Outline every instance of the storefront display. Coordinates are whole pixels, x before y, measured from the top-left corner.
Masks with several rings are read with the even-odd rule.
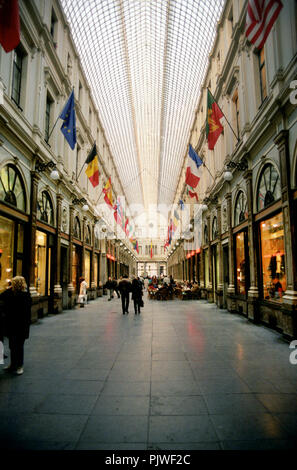
[[[235,278],[236,280],[236,294],[241,295],[246,295],[246,270],[245,247],[245,232],[241,232],[236,235],[235,240],[235,252],[236,256],[235,260],[236,274]]]
[[[36,284],[35,286],[37,291],[39,295],[44,296],[46,295],[46,286],[47,264],[46,256],[47,252],[47,235],[40,231],[36,231],[36,240],[35,263],[35,280]]]
[[[94,256],[94,281],[96,288],[98,285],[98,256],[96,253]]]
[[[91,254],[87,249],[85,252],[85,280],[87,283],[87,287],[90,288],[90,277],[91,259]]]
[[[81,258],[81,249],[78,245],[73,245],[72,267],[72,282],[75,292],[77,292],[78,294],[79,288],[79,278],[81,274],[81,266],[80,262]]]
[[[8,281],[13,277],[13,265],[14,229],[14,222],[4,217],[0,217],[0,291],[3,291],[7,286]]]
[[[272,300],[280,302],[286,289],[285,258],[284,231],[283,222],[283,215],[280,213],[275,216],[260,223],[261,246],[262,276],[262,280],[263,298],[266,300]]]

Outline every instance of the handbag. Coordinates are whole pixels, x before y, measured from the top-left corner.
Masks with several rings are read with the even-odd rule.
[[[144,303],[142,298],[140,301],[140,307],[144,307]]]

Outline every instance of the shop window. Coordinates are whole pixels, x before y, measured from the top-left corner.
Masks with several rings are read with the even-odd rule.
[[[16,275],[23,275],[24,238],[24,225],[19,222],[11,220],[5,217],[0,216],[0,291],[3,291],[7,286],[12,277]]]
[[[247,200],[245,195],[243,191],[240,191],[236,199],[235,205],[234,220],[234,224],[235,226],[243,222],[248,217],[247,204]]]
[[[87,286],[90,287],[90,277],[91,259],[91,255],[90,251],[86,251],[85,254],[85,279],[87,283]]]
[[[86,227],[86,231],[85,240],[86,244],[91,245],[91,231],[89,226]]]
[[[212,229],[212,240],[215,240],[218,236],[218,230],[217,217],[215,217],[213,218]]]
[[[98,255],[95,254],[94,259],[94,282],[96,287],[98,287]]]
[[[1,169],[0,178],[0,199],[7,203],[11,204],[20,210],[26,212],[26,200],[25,189],[23,181],[19,172],[15,166],[9,164]]]
[[[78,217],[75,217],[74,222],[74,226],[73,233],[74,237],[80,240],[81,238],[81,229],[80,222]]]
[[[35,262],[35,273],[36,289],[39,295],[43,296],[46,295],[46,287],[47,265],[47,234],[37,230],[36,235],[36,239]]]
[[[259,211],[267,207],[271,204],[280,199],[281,195],[281,190],[279,174],[275,168],[272,164],[267,164],[262,171],[259,182],[258,186],[257,199],[257,207],[258,211]]]
[[[286,289],[285,258],[284,231],[282,212],[275,216],[260,223],[261,251],[261,259],[262,265],[261,269],[262,279],[262,289],[264,299],[281,302],[284,293]]]
[[[37,204],[37,218],[42,221],[50,225],[54,225],[54,214],[52,202],[50,197],[47,191],[42,191],[38,199]]]
[[[236,271],[235,276],[235,287],[237,295],[242,295],[246,296],[247,290],[247,273],[246,250],[246,232],[239,232],[235,237],[235,267]]]
[[[0,291],[4,290],[7,286],[7,282],[13,277],[14,245],[14,222],[4,217],[0,217]]]
[[[209,264],[208,253],[208,249],[207,249],[203,251],[204,261],[204,276],[205,282],[204,286],[207,287],[208,287],[209,283]]]

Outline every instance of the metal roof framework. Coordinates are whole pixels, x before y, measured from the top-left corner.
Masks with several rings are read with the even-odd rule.
[[[93,95],[106,136],[129,204],[142,203],[146,211],[151,204],[172,204],[188,143],[202,84],[208,64],[208,58],[215,36],[217,23],[226,0],[60,0],[70,26],[71,32]]]

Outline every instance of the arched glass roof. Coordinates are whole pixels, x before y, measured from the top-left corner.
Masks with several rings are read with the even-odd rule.
[[[213,43],[217,25],[225,0],[61,0],[85,72],[90,85],[109,144],[129,203],[143,203],[147,210],[150,204],[172,203],[184,156],[186,152],[202,82],[206,71],[209,53]]]

